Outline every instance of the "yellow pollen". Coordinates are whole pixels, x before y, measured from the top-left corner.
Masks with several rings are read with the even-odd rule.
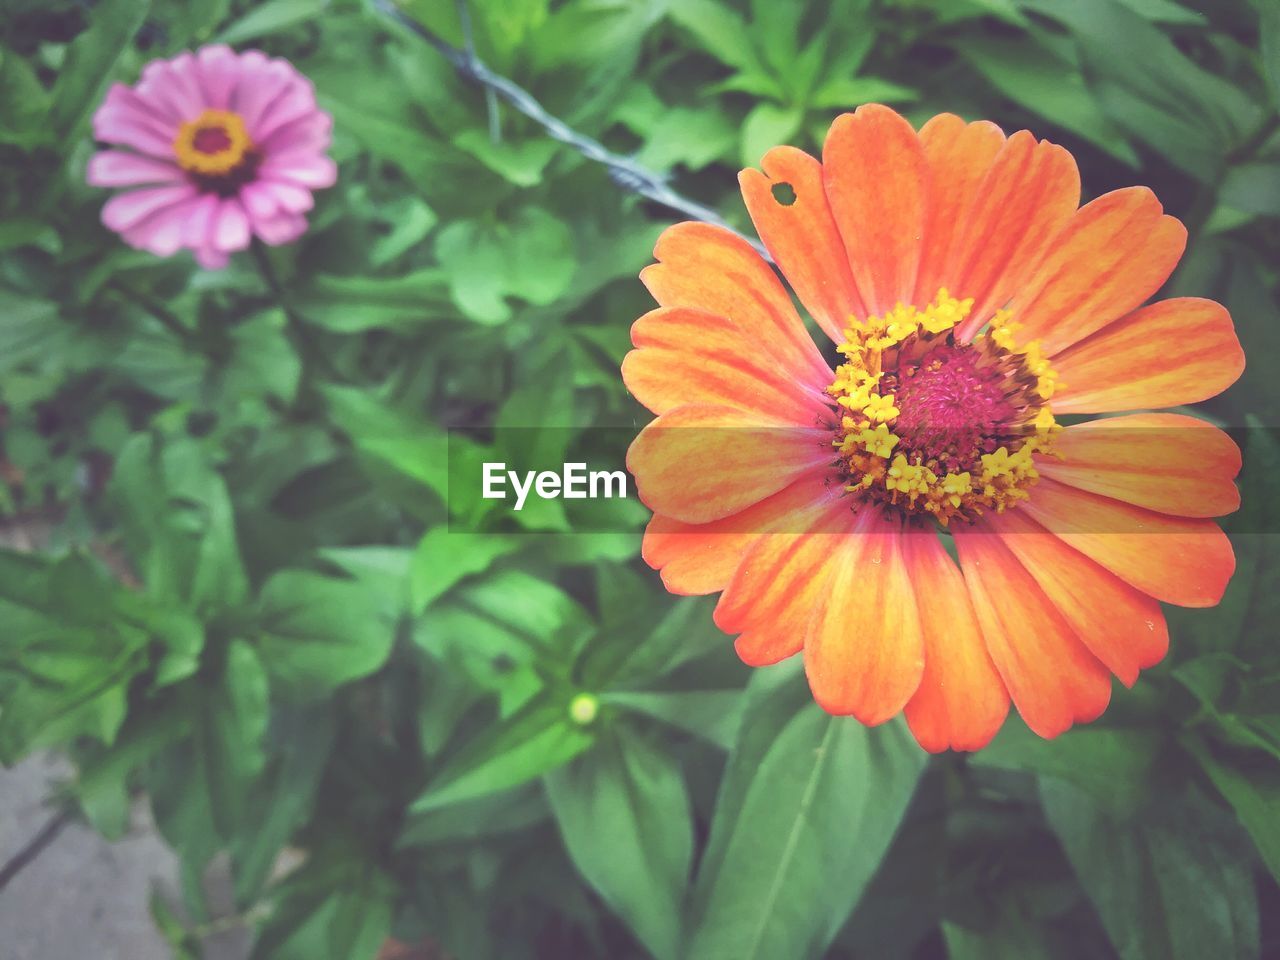
[[[845,490],[874,502],[933,517],[945,525],[958,516],[970,521],[990,509],[998,513],[1028,497],[1027,489],[1040,477],[1033,456],[1051,453],[1052,441],[1060,429],[1048,404],[1059,381],[1037,340],[1018,348],[1014,337],[1019,327],[1007,311],[1000,310],[970,343],[957,343],[954,330],[970,316],[974,300],[953,298],[945,288],[924,308],[899,303],[883,316],[850,321],[838,351],[844,358],[828,391],[840,409],[840,424],[833,442],[848,478]],[[903,391],[912,386],[920,397],[919,377],[961,376],[961,391],[976,390],[981,403],[996,404],[997,419],[981,429],[963,426],[971,446],[958,450],[955,441],[921,441],[921,408],[917,406],[911,420],[903,419]],[[950,374],[946,362],[967,364],[976,373]],[[952,395],[943,392],[924,403],[960,404],[966,400],[936,399]],[[944,407],[940,416],[945,423],[954,407]],[[924,421],[925,437],[933,421]]]
[[[212,177],[227,176],[241,166],[254,147],[241,116],[233,111],[206,109],[195,119],[182,124],[174,140],[173,149],[179,166],[195,175]]]

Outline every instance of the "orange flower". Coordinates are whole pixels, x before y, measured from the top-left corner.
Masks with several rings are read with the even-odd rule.
[[[1169,641],[1160,602],[1205,607],[1217,603],[1235,566],[1232,548],[1212,518],[1237,508],[1238,449],[1224,433],[1189,416],[1145,413],[1061,426],[1059,416],[1189,404],[1217,394],[1237,379],[1245,362],[1226,309],[1208,300],[1181,298],[1141,306],[1167,279],[1183,252],[1187,232],[1144,187],[1121,189],[1079,207],[1079,173],[1068,151],[1023,131],[1007,137],[994,125],[941,114],[916,131],[892,109],[872,104],[833,122],[820,161],[792,147],[777,147],[739,177],[745,202],[761,238],[803,307],[836,346],[828,364],[773,270],[744,240],[718,227],[688,222],[666,230],[642,279],[661,307],[637,320],[622,375],[633,394],[658,416],[633,442],[627,459],[642,499],[654,511],[642,552],[674,594],[722,593],[714,615],[748,665],[767,665],[801,652],[814,698],[825,710],[877,725],[903,711],[925,749],[977,749],[991,740],[1013,701],[1029,727],[1046,738],[1101,715],[1109,700],[1113,673],[1127,685],[1163,657]]]

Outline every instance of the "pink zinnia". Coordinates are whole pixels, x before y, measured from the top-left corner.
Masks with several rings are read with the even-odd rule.
[[[295,241],[307,228],[304,213],[313,206],[312,190],[333,185],[337,166],[324,152],[330,143],[331,117],[317,108],[312,84],[283,59],[270,59],[259,50],[238,54],[222,44],[147,64],[136,87],[115,84],[93,118],[95,139],[129,149],[97,152],[88,165],[88,183],[104,187],[141,187],[115,195],[103,208],[101,221],[131,245],[164,257],[189,247],[204,268],[225,267],[230,253],[247,248],[253,234],[271,246]]]

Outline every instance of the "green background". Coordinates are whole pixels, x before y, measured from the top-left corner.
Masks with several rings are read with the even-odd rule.
[[[1277,537],[1237,534],[1238,572],[1219,608],[1170,612],[1173,650],[1095,724],[1042,743],[1016,719],[977,757],[923,755],[899,720],[872,731],[816,709],[794,664],[750,672],[710,621],[713,601],[671,598],[637,556],[645,511],[623,500],[608,532],[577,535],[556,503],[513,515],[477,498],[447,496],[449,427],[482,428],[467,442],[478,459],[559,458],[579,428],[647,423],[618,377],[631,321],[652,306],[636,277],[672,212],[624,191],[608,174],[472,84],[417,35],[358,0],[0,0],[0,510],[11,527],[50,529],[38,554],[0,553],[0,762],[56,745],[75,760],[63,801],[109,838],[124,832],[130,796],[143,791],[184,868],[188,918],[157,915],[178,956],[194,956],[211,920],[197,877],[215,854],[229,855],[238,910],[255,925],[260,959],[371,960],[386,935],[437,944],[457,958],[856,958],[1246,960],[1280,952],[1280,672]],[[816,150],[833,115],[867,101],[890,102],[917,123],[942,110],[1034,131],[1073,150],[1089,197],[1134,183],[1150,185],[1192,236],[1169,293],[1214,297],[1230,307],[1250,363],[1240,383],[1201,411],[1225,426],[1277,425],[1280,357],[1280,5],[1266,0],[840,0],[805,5],[765,0],[471,0],[477,53],[566,121],[747,228],[733,173],[781,141]],[[106,194],[83,185],[91,115],[110,80],[133,82],[146,61],[218,40],[287,57],[308,75],[334,121],[339,184],[321,194],[305,239],[268,253],[269,277],[244,253],[218,274],[130,250],[97,223]],[[1248,431],[1240,531],[1279,530],[1274,434]],[[457,6],[445,0],[413,0],[402,9],[453,46],[465,42]],[[515,450],[483,427],[562,426]],[[284,879],[267,879],[286,845],[305,854]],[[598,699],[597,716],[579,724],[568,707],[583,692]]]

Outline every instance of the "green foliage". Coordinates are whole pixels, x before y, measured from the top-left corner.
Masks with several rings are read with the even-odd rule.
[[[573,505],[555,501],[511,515],[458,479],[483,464],[617,456],[590,426],[632,434],[646,419],[617,374],[633,320],[653,305],[636,279],[667,216],[500,100],[490,100],[433,49],[366,0],[0,1],[0,520],[41,549],[0,552],[0,763],[55,746],[75,762],[65,795],[103,835],[122,836],[133,799],[144,795],[183,866],[185,909],[152,908],[177,956],[195,956],[212,917],[198,878],[217,855],[231,864],[236,910],[253,920],[256,958],[370,960],[388,934],[469,960],[571,958],[1117,958],[1264,957],[1280,943],[1280,658],[1272,638],[1277,617],[1280,310],[1280,13],[1270,0],[844,0],[809,4],[756,0],[472,0],[467,31],[453,2],[406,0],[399,8],[525,88],[552,113],[748,229],[733,173],[779,142],[817,151],[832,116],[867,101],[894,103],[917,124],[944,110],[1033,131],[1071,148],[1088,194],[1144,183],[1190,228],[1188,253],[1167,292],[1219,299],[1231,309],[1250,362],[1240,383],[1203,412],[1244,432],[1243,508],[1231,524],[1239,567],[1221,606],[1170,613],[1172,652],[1094,724],[1044,743],[1016,719],[976,758],[926,758],[898,720],[872,730],[816,709],[794,664],[749,672],[712,622],[713,600],[670,596],[637,555],[646,511],[620,501],[608,529],[576,534]],[[311,79],[334,124],[338,185],[318,194],[308,233],[296,245],[238,256],[219,274],[131,250],[98,223],[105,192],[84,186],[92,113],[110,82],[134,82],[145,62],[213,41],[288,57]],[[282,850],[301,862],[281,877]]]

